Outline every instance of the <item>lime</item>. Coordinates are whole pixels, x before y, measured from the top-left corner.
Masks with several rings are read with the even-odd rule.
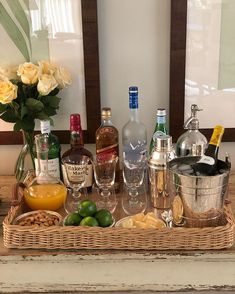
[[[64,225],[67,226],[78,226],[80,223],[82,219],[82,217],[77,213],[76,212],[68,214],[64,221]]]
[[[86,216],[88,217],[83,218],[80,223],[80,226],[91,226],[89,227],[99,226],[99,224],[97,220],[95,220],[97,219],[91,216]]]
[[[96,205],[94,201],[86,199],[86,200],[81,201],[78,205],[78,213],[83,217],[91,216],[95,214],[97,211]]]
[[[97,219],[100,226],[102,227],[106,227],[110,226],[113,222],[113,218],[112,215],[109,210],[103,209],[99,210],[95,215],[96,220]]]

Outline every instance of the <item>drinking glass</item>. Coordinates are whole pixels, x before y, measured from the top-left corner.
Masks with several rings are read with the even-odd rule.
[[[141,155],[137,155],[129,158],[124,156],[123,163],[123,177],[125,185],[124,190],[123,196],[122,203],[123,208],[126,213],[131,215],[132,214],[140,213],[145,211],[147,207],[147,196],[143,182],[146,168],[146,156]]]
[[[123,177],[125,185],[127,186],[128,192],[131,196],[136,197],[138,194],[138,189],[143,183],[145,170],[146,168],[146,158],[147,157],[140,155],[132,157],[128,158],[129,157],[124,157],[123,162]]]
[[[113,188],[115,180],[115,174],[116,164],[118,160],[118,157],[113,155],[107,155],[103,156],[95,155],[97,156],[93,156],[92,160],[94,172],[95,181],[97,185],[101,190],[101,196],[106,197],[110,195],[111,194],[110,189]]]
[[[67,213],[77,211],[77,207],[78,203],[81,199],[82,194],[82,190],[85,184],[86,176],[88,167],[87,166],[90,160],[89,156],[80,155],[75,157],[69,156],[68,156],[62,159],[63,167],[64,168],[66,173],[67,181],[69,185],[68,193],[66,201],[64,204],[64,207]]]

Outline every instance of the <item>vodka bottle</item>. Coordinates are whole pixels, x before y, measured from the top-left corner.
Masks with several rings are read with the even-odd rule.
[[[139,118],[138,107],[138,88],[134,86],[129,87],[129,99],[130,117],[128,122],[124,126],[122,130],[122,135],[123,155],[123,159],[127,158],[133,159],[137,158],[141,156],[147,157],[147,133],[146,128],[144,124],[140,122]]]

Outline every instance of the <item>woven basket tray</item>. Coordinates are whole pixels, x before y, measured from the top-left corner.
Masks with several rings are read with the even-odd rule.
[[[214,227],[194,228],[186,228],[180,227],[176,228],[150,229],[132,228],[134,229],[113,227],[107,228],[93,227],[89,228],[85,227],[70,227],[54,226],[46,228],[34,228],[27,226],[12,225],[13,220],[19,215],[24,212],[24,200],[21,200],[16,206],[12,206],[4,220],[3,225],[4,245],[9,248],[27,249],[25,248],[42,249],[118,249],[135,250],[139,249],[150,250],[177,250],[182,249],[186,250],[205,249],[220,249],[232,247],[234,240],[234,219],[230,204],[226,204],[224,208],[224,215],[219,226]]]

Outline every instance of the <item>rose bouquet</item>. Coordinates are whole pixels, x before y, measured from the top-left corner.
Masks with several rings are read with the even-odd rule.
[[[17,180],[21,180],[24,172],[24,164],[26,153],[29,152],[34,165],[33,150],[33,145],[35,122],[36,119],[43,120],[49,120],[53,121],[51,117],[55,115],[59,107],[60,99],[57,95],[64,87],[71,84],[71,76],[67,70],[48,61],[39,61],[38,64],[27,62],[21,64],[15,69],[0,69],[0,117],[3,121],[15,124],[13,126],[14,131],[23,131],[23,136],[25,143],[17,161],[15,169],[15,173]]]

